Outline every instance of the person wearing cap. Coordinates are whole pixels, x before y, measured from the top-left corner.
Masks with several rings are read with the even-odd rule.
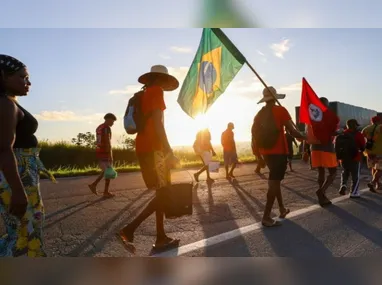
[[[179,164],[179,160],[174,156],[173,151],[169,143],[164,125],[164,112],[166,108],[164,97],[164,92],[176,90],[179,85],[178,79],[168,73],[168,69],[162,65],[155,65],[151,67],[151,71],[144,74],[139,77],[138,82],[144,85],[144,93],[141,98],[141,111],[146,117],[144,129],[137,134],[136,141],[136,152],[140,167],[143,179],[148,189],[155,191],[155,195],[137,217],[117,233],[116,236],[131,253],[135,254],[134,239],[134,233],[141,223],[154,213],[156,213],[156,240],[153,246],[153,251],[162,251],[179,245],[179,240],[168,237],[165,232],[164,225],[164,207],[171,181],[170,169],[174,168]]]
[[[367,146],[368,144],[372,147],[366,147],[365,154],[367,158],[367,165],[370,170],[371,168],[372,180],[367,184],[371,192],[376,192],[376,189],[380,188],[380,184],[379,180],[382,175],[382,140],[381,119],[378,115],[371,118],[371,124],[363,129],[362,133],[367,140]]]
[[[350,175],[352,178],[352,182],[350,194],[350,198],[360,198],[359,189],[360,169],[362,157],[361,152],[365,151],[365,139],[361,132],[357,130],[360,126],[356,119],[349,119],[346,124],[346,128],[343,133],[345,135],[349,135],[350,139],[355,139],[355,145],[357,148],[357,152],[355,156],[345,160],[342,160],[341,163],[343,170],[341,174],[341,186],[339,192],[340,195],[345,195],[347,190],[347,183]]]
[[[328,143],[323,144],[317,140],[313,133],[311,125],[306,125],[307,142],[310,146],[311,164],[312,168],[317,169],[318,174],[317,181],[319,188],[316,192],[318,199],[319,204],[323,207],[331,205],[333,203],[326,197],[326,191],[333,183],[336,177],[337,173],[338,162],[336,154],[335,147],[333,140]],[[326,97],[321,97],[320,100],[326,107],[329,107],[329,101]],[[325,170],[328,169],[329,174],[326,178]],[[338,134],[333,132],[332,137],[333,139]]]
[[[277,100],[285,98],[285,94],[278,94],[274,87],[268,87],[263,90],[263,97],[257,104],[265,103],[266,106],[261,109],[254,119],[252,138],[254,150],[255,153],[259,153],[263,157],[266,164],[269,169],[267,200],[262,220],[262,225],[265,227],[272,227],[281,225],[280,221],[274,220],[271,216],[272,209],[275,199],[277,199],[280,212],[280,218],[285,218],[290,211],[284,205],[281,192],[281,182],[284,178],[287,167],[287,158],[289,151],[287,141],[285,134],[285,128],[289,131],[292,136],[299,139],[305,139],[305,136],[299,132],[293,122],[289,113],[284,107],[275,105]],[[277,137],[274,146],[258,147],[259,141],[256,141],[256,129],[266,131],[272,126],[266,121],[262,120],[264,112],[270,112],[274,119],[274,122],[273,126],[277,128]]]
[[[105,172],[107,168],[112,166],[113,160],[111,141],[112,135],[111,128],[114,124],[117,119],[115,115],[111,113],[107,113],[104,117],[104,123],[98,126],[96,130],[96,155],[98,162],[99,166],[102,170],[100,174],[94,182],[88,186],[93,193],[97,195],[97,185],[104,177]],[[110,180],[105,178],[105,186],[103,196],[104,198],[111,198],[115,196],[109,192]]]
[[[227,129],[222,133],[221,138],[221,143],[223,147],[223,151],[224,161],[226,173],[226,179],[236,178],[233,174],[233,172],[238,162],[238,158],[237,153],[236,146],[234,138],[234,125],[231,121],[227,126]],[[231,170],[229,170],[230,165],[231,166]]]

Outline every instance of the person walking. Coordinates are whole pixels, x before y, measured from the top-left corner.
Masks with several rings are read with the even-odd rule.
[[[235,169],[238,162],[238,159],[236,145],[234,137],[234,125],[231,121],[227,126],[227,129],[222,133],[221,138],[221,143],[223,147],[224,165],[225,163],[226,179],[236,178],[233,174],[234,169]],[[231,169],[229,170],[230,165]]]

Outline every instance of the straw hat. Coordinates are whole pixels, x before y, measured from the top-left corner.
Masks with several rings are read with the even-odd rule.
[[[263,93],[263,97],[258,103],[258,104],[274,100],[275,97],[277,100],[282,99],[284,99],[286,95],[284,94],[277,94],[277,92],[275,88],[271,86],[267,88],[264,88]],[[273,94],[273,95],[268,91],[270,90]]]
[[[144,84],[145,84],[149,83],[151,78],[156,77],[158,80],[160,85],[164,91],[172,91],[178,88],[179,87],[179,83],[177,79],[173,76],[168,73],[168,69],[165,66],[161,65],[154,65],[153,67],[152,65],[150,72],[144,74],[139,77],[138,82]]]

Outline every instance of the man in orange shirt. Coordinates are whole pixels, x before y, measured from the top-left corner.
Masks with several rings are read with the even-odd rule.
[[[276,100],[285,99],[285,94],[277,94],[276,89],[272,87],[268,87],[263,90],[263,97],[258,103],[266,103],[266,106],[261,109],[254,119],[253,134],[253,139],[255,146],[255,153],[262,155],[269,169],[267,200],[262,220],[262,225],[266,227],[281,226],[281,222],[274,220],[271,216],[272,209],[275,199],[279,202],[280,218],[284,218],[291,211],[284,206],[281,191],[281,182],[284,178],[287,167],[287,158],[289,151],[287,141],[285,134],[285,127],[292,136],[298,139],[305,139],[305,136],[298,131],[292,121],[289,113],[283,106],[276,106]]]
[[[227,129],[222,133],[221,139],[221,143],[223,147],[223,153],[225,166],[226,174],[226,178],[228,179],[235,178],[233,174],[233,172],[238,162],[238,159],[233,129],[234,129],[234,125],[232,122],[228,123]],[[229,172],[229,166],[231,166],[231,170]]]
[[[170,169],[176,166],[180,162],[174,155],[167,138],[166,131],[164,127],[164,111],[166,107],[164,100],[164,91],[172,91],[178,88],[179,84],[178,80],[174,77],[168,74],[167,67],[160,65],[151,67],[151,71],[139,77],[138,81],[145,85],[145,91],[141,98],[141,109],[145,117],[144,129],[138,132],[136,139],[136,151],[142,174],[145,183],[148,189],[154,190],[156,194],[143,211],[131,222],[120,231],[117,236],[123,243],[126,249],[135,254],[135,248],[133,245],[135,231],[143,221],[144,221],[156,211],[156,225],[157,235],[153,250],[158,251],[165,250],[171,247],[175,247],[179,245],[179,240],[168,237],[165,232],[164,227],[164,201],[168,192],[168,186],[171,185]]]
[[[111,139],[112,135],[111,128],[114,124],[117,119],[115,115],[111,113],[107,113],[104,117],[105,122],[96,128],[96,156],[98,160],[100,167],[102,171],[98,178],[94,182],[88,186],[93,193],[97,195],[97,191],[96,189],[98,184],[104,177],[105,170],[109,167],[111,167],[113,163],[113,159],[111,143]],[[115,196],[109,192],[110,179],[105,179],[105,185],[103,197],[107,198],[111,198]]]

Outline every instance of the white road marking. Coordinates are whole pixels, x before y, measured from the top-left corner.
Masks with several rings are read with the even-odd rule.
[[[261,222],[257,222],[257,223],[239,228],[234,230],[217,235],[192,243],[182,246],[178,248],[154,255],[151,257],[171,257],[180,256],[188,253],[224,242],[235,238],[243,235],[250,232],[258,230],[262,227]],[[316,210],[322,209],[320,205],[316,204],[311,206],[294,211],[288,214],[288,219],[303,215]],[[333,204],[349,199],[349,195],[344,195],[331,200]],[[362,193],[369,191],[369,188],[358,191]]]

